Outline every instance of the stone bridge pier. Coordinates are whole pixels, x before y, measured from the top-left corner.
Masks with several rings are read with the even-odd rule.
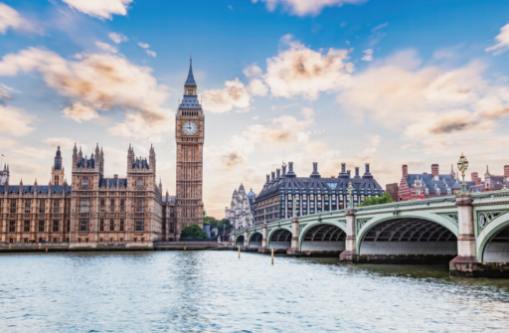
[[[449,264],[450,273],[453,275],[476,275],[476,272],[483,270],[482,265],[477,259],[477,255],[476,250],[477,246],[476,242],[475,227],[473,209],[473,198],[469,195],[459,195],[456,200],[456,204],[458,211],[458,227],[457,250],[457,255]]]
[[[340,255],[340,261],[345,262],[355,262],[357,257],[356,252],[356,237],[355,214],[355,209],[348,209],[345,216],[346,222],[346,230],[345,249]]]
[[[300,230],[299,219],[300,218],[296,217],[292,219],[291,228],[292,229],[291,233],[292,235],[291,240],[290,247],[287,251],[287,254],[292,255],[297,255],[299,252],[299,236]]]
[[[262,236],[261,245],[259,249],[258,248],[258,252],[262,253],[266,253],[267,251],[267,236],[268,232],[267,229],[267,225],[265,222],[262,226],[262,230],[261,232]]]

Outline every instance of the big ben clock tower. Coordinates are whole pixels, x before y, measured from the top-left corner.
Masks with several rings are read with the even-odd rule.
[[[192,61],[191,61],[187,78],[184,87],[184,94],[176,115],[175,129],[177,162],[176,167],[176,207],[177,229],[177,237],[180,237],[180,232],[187,226],[194,224],[202,225],[203,221],[203,203],[202,198],[204,123],[204,117],[202,109],[197,97],[197,88],[192,69]]]

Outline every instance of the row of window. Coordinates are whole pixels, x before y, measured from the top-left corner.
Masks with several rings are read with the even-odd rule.
[[[101,232],[108,231],[112,232],[117,231],[121,232],[125,231],[125,221],[121,218],[118,230],[116,230],[114,220],[109,220],[108,229],[109,230],[105,230],[105,221],[101,218],[99,225],[99,229]],[[80,219],[79,224],[79,232],[89,232],[89,219]],[[134,225],[134,232],[144,232],[144,219],[136,219]],[[52,232],[60,232],[61,230],[60,220],[52,220],[50,227]],[[40,220],[33,227],[39,232],[45,232],[46,226],[46,220]],[[22,228],[23,232],[31,232],[36,230],[32,230],[31,221],[29,220],[24,220],[22,224]],[[7,232],[11,233],[15,233],[17,228],[16,220],[9,220],[8,225]],[[69,221],[67,221],[67,230],[69,230]]]
[[[90,200],[91,199],[86,198],[80,199],[79,204],[79,213],[89,213],[91,205]],[[144,213],[144,199],[134,199],[135,212],[140,213]],[[106,203],[105,199],[100,199],[100,211],[106,211]],[[125,199],[121,199],[119,207],[120,211],[125,211]],[[111,198],[109,205],[110,211],[115,209],[115,200]]]
[[[46,222],[45,220],[39,220],[35,225],[37,232],[45,232]],[[51,232],[60,232],[60,220],[53,220],[51,224]],[[31,221],[29,220],[24,220],[22,226],[23,233],[24,232],[31,232],[32,230],[31,225]],[[8,222],[8,226],[7,231],[10,233],[15,233],[16,231],[16,220],[11,220]]]
[[[89,177],[85,176],[83,176],[82,178],[81,176],[80,189],[84,190],[89,189],[90,189],[90,182]],[[143,188],[145,184],[145,179],[142,177],[137,177],[135,181],[135,184],[136,188]]]
[[[102,218],[99,222],[99,231],[103,232],[108,231],[112,232],[116,231],[114,220],[110,220],[108,226],[110,230],[106,230],[105,226],[106,226],[105,222]],[[79,220],[79,232],[90,232],[90,222],[88,218],[83,218]],[[134,224],[134,232],[143,232],[145,228],[144,219],[135,219]],[[120,222],[118,231],[122,232],[125,231],[125,223],[123,219]]]
[[[8,209],[9,213],[17,213],[18,203],[18,199],[9,199]],[[36,200],[39,213],[46,213],[46,199],[39,199]],[[33,200],[23,200],[24,205],[23,206],[25,215],[32,212],[32,204]],[[52,213],[60,212],[60,199],[52,199]],[[0,213],[2,213],[2,205],[0,201]]]

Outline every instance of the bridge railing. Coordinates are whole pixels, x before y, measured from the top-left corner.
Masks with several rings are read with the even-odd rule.
[[[444,196],[395,202],[365,206],[356,206],[355,208],[358,213],[367,213],[379,210],[396,209],[419,206],[427,206],[439,204],[449,204],[454,205],[456,201],[456,195],[447,195],[449,196]],[[474,202],[489,199],[509,199],[509,189],[505,189],[501,190],[484,192],[477,192],[471,193]],[[326,219],[329,217],[339,217],[346,215],[346,209],[340,209],[342,210],[337,210],[322,212],[300,216],[299,219],[303,222],[310,221],[321,218],[322,219]],[[248,232],[261,229],[262,225],[260,224],[245,228],[236,230],[234,234],[239,235],[247,231]],[[291,223],[292,218],[287,218],[273,221],[267,225],[271,227],[277,225],[286,225]]]

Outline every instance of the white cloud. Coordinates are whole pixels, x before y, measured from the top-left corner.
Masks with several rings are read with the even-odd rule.
[[[361,59],[366,62],[370,62],[373,61],[373,49],[367,49],[363,51],[363,54]]]
[[[291,35],[287,35],[282,38],[282,49],[277,55],[266,60],[266,71],[256,64],[249,65],[242,72],[248,80],[247,86],[238,79],[231,81],[226,81],[224,89],[209,90],[204,93],[204,99],[207,103],[206,108],[214,112],[227,112],[237,108],[246,108],[250,106],[252,96],[265,96],[269,94],[275,97],[291,98],[299,96],[312,100],[317,99],[320,93],[338,91],[347,84],[353,70],[353,64],[348,61],[348,50],[337,49],[317,50],[310,49],[294,39]]]
[[[10,99],[11,97],[11,89],[8,87],[2,84],[0,84],[0,103],[2,103],[2,102]]]
[[[44,143],[48,144],[50,147],[54,149],[60,146],[63,151],[68,151],[70,152],[74,145],[75,141],[75,140],[72,139],[67,137],[50,137],[45,139],[44,138]],[[79,145],[83,148],[87,148],[82,145]]]
[[[145,49],[149,49],[150,47],[150,45],[148,43],[144,42],[138,42],[137,44],[140,48]]]
[[[169,131],[171,131],[174,127],[174,117],[166,117],[163,121],[153,122],[149,120],[140,113],[131,112],[126,114],[124,121],[120,122],[109,129],[109,133],[118,136],[129,138],[133,138],[140,141],[154,142],[160,142],[164,136],[167,136]]]
[[[358,119],[368,118],[386,128],[403,132],[408,140],[422,141],[444,139],[457,132],[479,133],[496,127],[496,120],[509,115],[509,87],[492,84],[484,76],[485,66],[480,62],[474,62],[455,68],[443,68],[439,66],[429,66],[423,65],[417,54],[411,51],[406,51],[395,55],[353,76],[347,87],[340,91],[337,98],[340,105]]]
[[[331,48],[326,51],[322,50],[315,51],[305,46],[301,43],[293,39],[292,36],[286,35],[282,40],[285,47],[277,56],[267,59],[267,68],[265,73],[262,77],[265,83],[270,89],[272,95],[278,97],[287,97],[302,96],[309,99],[316,99],[320,93],[335,91],[341,89],[349,79],[353,70],[353,64],[348,61],[348,50]]]
[[[114,53],[112,54],[118,53],[118,51],[115,47],[110,44],[100,41],[96,41],[95,44],[98,48],[105,52],[110,53]]]
[[[219,113],[227,112],[236,109],[244,109],[249,107],[251,98],[247,89],[244,84],[237,79],[234,80],[226,81],[224,88],[220,89],[207,90],[203,94],[204,108],[208,111]]]
[[[27,21],[14,9],[10,7],[3,3],[0,3],[0,34],[4,34],[9,28],[13,29],[30,30],[32,25]]]
[[[495,53],[495,54],[500,53],[504,51],[509,47],[509,23],[508,23],[501,28],[499,34],[495,37],[496,43],[490,47],[486,48],[486,52]]]
[[[52,88],[61,95],[68,97],[74,102],[79,102],[86,107],[101,111],[120,109],[132,113],[139,113],[146,123],[154,124],[164,122],[169,118],[169,113],[163,106],[167,96],[167,90],[165,86],[160,85],[153,76],[150,68],[134,65],[122,56],[113,54],[85,54],[78,60],[67,60],[53,52],[36,48],[29,48],[16,53],[8,54],[0,60],[0,76],[13,76],[23,72],[39,72],[48,86]]]
[[[144,50],[147,55],[153,58],[155,58],[157,57],[157,53],[154,51],[150,49],[150,44],[149,44],[145,42],[138,42],[137,45]]]
[[[265,96],[268,94],[268,90],[269,90],[266,84],[260,79],[254,79],[249,82],[248,90],[251,95],[258,96]]]
[[[108,35],[109,38],[116,44],[120,44],[127,41],[128,39],[126,36],[120,33],[112,32],[111,31]]]
[[[16,108],[7,106],[0,105],[0,119],[2,119],[0,122],[0,133],[17,137],[25,135],[32,131],[33,129],[31,125],[33,121],[33,117],[26,114],[20,110]]]
[[[99,117],[97,111],[81,103],[77,102],[70,106],[63,109],[64,116],[75,121],[79,123],[89,121],[95,119]]]
[[[66,0],[61,0],[71,7],[79,11],[88,15],[103,19],[111,19],[113,15],[119,15],[123,16],[127,15],[128,8],[132,0]]]
[[[155,51],[151,50],[146,50],[146,54],[151,57],[154,58],[158,57],[157,56],[157,53]]]
[[[266,3],[267,8],[269,11],[273,11],[279,6],[281,6],[292,14],[299,16],[316,15],[320,13],[325,7],[340,6],[346,4],[356,4],[364,2],[364,0],[252,0],[253,3],[261,2]]]

